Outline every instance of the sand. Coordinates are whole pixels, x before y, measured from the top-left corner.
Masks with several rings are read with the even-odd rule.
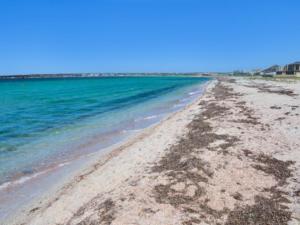
[[[205,94],[195,102],[153,127],[149,128],[100,159],[94,164],[80,173],[61,189],[48,198],[42,199],[26,210],[20,215],[5,224],[32,224],[39,225],[68,224],[161,225],[224,224],[228,225],[239,224],[252,224],[293,225],[300,224],[300,82],[255,80],[244,78],[220,78],[210,83]]]

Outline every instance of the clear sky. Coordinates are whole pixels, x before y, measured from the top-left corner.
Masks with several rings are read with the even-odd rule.
[[[294,0],[0,0],[0,74],[80,72],[143,72],[226,71],[256,68],[268,66],[274,64],[282,64],[300,60],[300,0]]]

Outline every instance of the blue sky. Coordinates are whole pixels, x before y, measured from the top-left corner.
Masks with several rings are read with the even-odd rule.
[[[80,72],[146,72],[225,71],[263,67],[275,64],[281,64],[300,60],[300,0],[294,0],[119,0],[0,0],[0,74]]]

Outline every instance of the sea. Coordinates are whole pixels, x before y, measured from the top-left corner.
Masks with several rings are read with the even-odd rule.
[[[63,179],[64,175],[78,169],[80,162],[84,161],[89,157],[125,140],[146,128],[154,125],[171,114],[183,108],[201,95],[210,78],[175,76],[137,76],[133,77],[123,76],[121,77],[72,78],[51,78],[0,80],[0,220],[7,218],[34,199],[44,194],[51,186]]]

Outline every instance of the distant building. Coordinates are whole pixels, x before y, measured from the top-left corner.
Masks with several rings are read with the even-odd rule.
[[[274,65],[270,67],[261,71],[260,74],[263,75],[275,75],[280,71],[282,70],[282,67],[278,65]]]
[[[300,62],[296,62],[294,63],[288,64],[284,66],[282,70],[277,72],[278,75],[293,75],[300,76]]]

